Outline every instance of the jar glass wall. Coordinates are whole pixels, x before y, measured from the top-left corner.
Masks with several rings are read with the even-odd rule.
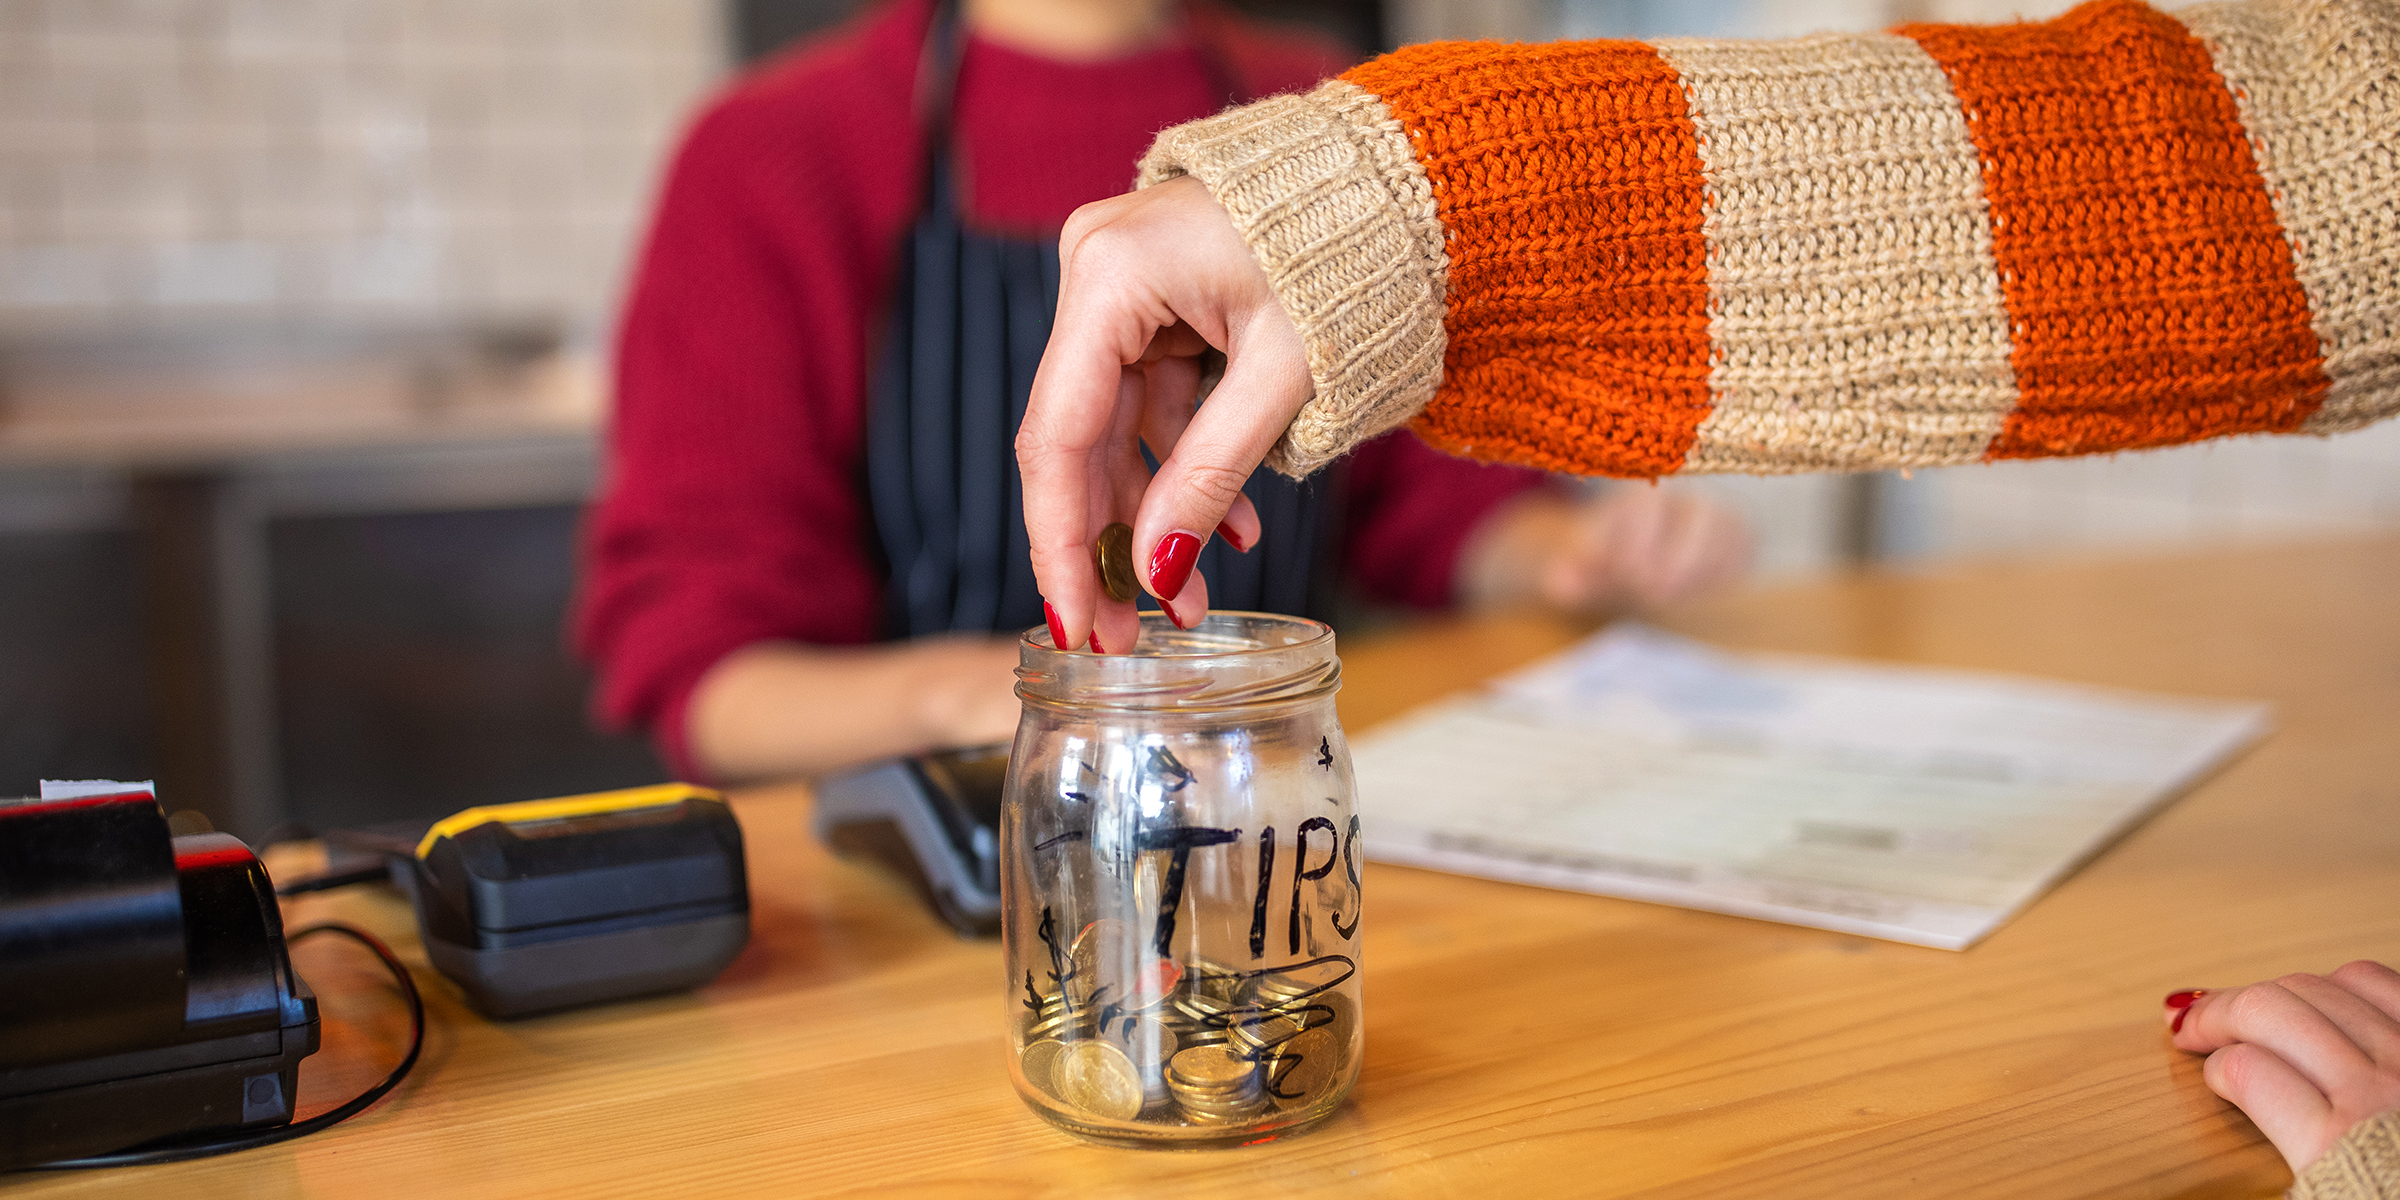
[[[1359,942],[1362,854],[1348,751],[1333,708],[1340,675],[1332,631],[1321,623],[1267,614],[1216,612],[1189,631],[1147,613],[1136,653],[1106,656],[1054,650],[1044,629],[1022,639],[1018,691],[1026,706],[1013,749],[1002,823],[1003,937],[1009,984],[1012,1079],[1029,1106],[1054,1123],[1088,1137],[1135,1144],[1194,1145],[1251,1141],[1315,1124],[1336,1110],[1356,1077],[1363,1047]]]

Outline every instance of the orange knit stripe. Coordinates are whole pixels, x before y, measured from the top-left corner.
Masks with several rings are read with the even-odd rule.
[[[1379,96],[1406,130],[1433,185],[1449,258],[1444,382],[1414,426],[1427,441],[1448,451],[1577,473],[1653,476],[1679,469],[1710,406],[1704,187],[1696,137],[1674,72],[1650,47],[1629,41],[1548,44],[1438,43],[1408,48],[1354,69],[1344,77]]]
[[[2321,404],[2327,385],[2305,295],[2231,97],[2203,46],[2176,21],[2131,0],[2094,0],[2051,22],[1983,28],[1916,24],[1896,31],[1917,40],[1948,74],[1982,161],[1995,255],[2011,324],[2019,401],[1987,458],[2037,457],[2150,447],[2228,434],[2294,430]]]

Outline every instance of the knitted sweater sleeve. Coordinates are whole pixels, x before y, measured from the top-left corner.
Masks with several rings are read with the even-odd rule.
[[[1303,334],[1318,390],[1268,461],[1302,474],[1403,422],[1444,450],[1557,470],[1616,475],[1878,469],[2129,450],[2239,433],[2336,433],[2400,412],[2400,4],[2393,0],[2235,0],[2164,15],[2132,0],[2096,0],[2049,22],[1991,27],[1923,25],[1802,40],[1426,44],[1368,62],[1304,95],[1279,97],[1164,132],[1142,164],[1142,183],[1195,175],[1231,213]]]
[[[2360,1121],[2337,1143],[2301,1172],[2285,1200],[2400,1200],[2400,1109]]]

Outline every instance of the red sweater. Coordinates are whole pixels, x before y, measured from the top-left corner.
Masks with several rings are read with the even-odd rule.
[[[930,0],[898,0],[736,82],[699,117],[673,163],[621,322],[608,480],[590,524],[574,640],[600,670],[599,711],[610,727],[647,726],[676,768],[691,773],[684,747],[684,706],[699,676],[730,651],[765,639],[852,645],[878,638],[883,579],[863,487],[867,378],[902,239],[918,213],[924,146],[911,109],[913,79],[932,8]],[[1156,131],[1221,109],[1203,39],[1250,97],[1305,88],[1347,65],[1329,44],[1267,32],[1212,8],[1194,7],[1181,35],[1123,60],[1068,65],[970,38],[960,66],[955,122],[970,220],[994,230],[1053,234],[1078,205],[1122,192]],[[1428,608],[1448,602],[1456,555],[1468,532],[1495,504],[1541,481],[1539,474],[1449,459],[1402,435],[1365,445],[1348,463],[1343,568],[1365,595]]]

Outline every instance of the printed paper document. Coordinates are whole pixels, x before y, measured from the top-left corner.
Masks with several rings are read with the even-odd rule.
[[[1810,658],[1729,654],[1642,626],[1619,624],[1553,659],[1402,717],[1352,746],[1369,857],[1480,876],[1700,908],[1951,949],[1970,947],[2174,795],[2267,731],[2264,704],[2169,697],[1999,675]]]

